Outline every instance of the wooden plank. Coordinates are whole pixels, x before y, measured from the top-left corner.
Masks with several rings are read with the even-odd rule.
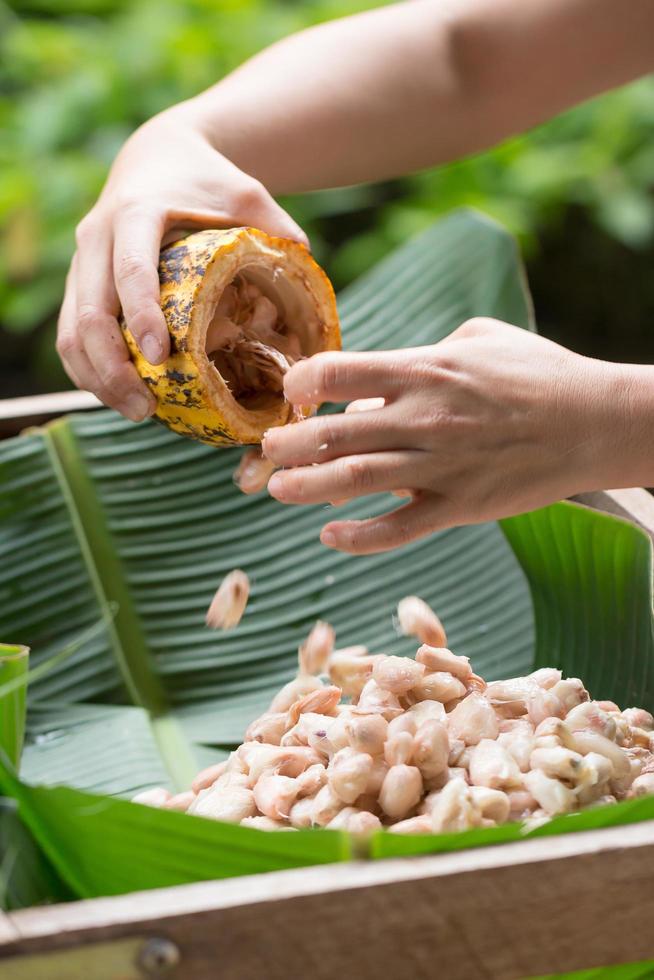
[[[10,942],[20,937],[20,933],[12,922],[10,917],[0,909],[0,950],[3,944]]]
[[[114,940],[106,943],[84,944],[74,948],[8,957],[2,960],[2,980],[91,980],[144,980],[145,974],[139,965],[139,957],[147,942],[143,938],[133,937],[128,939]]]
[[[101,402],[89,392],[83,391],[69,391],[56,393],[7,399],[0,399],[0,421],[19,420],[26,422],[33,418],[64,414],[69,412],[86,410],[101,407]]]
[[[11,922],[22,938],[0,944],[0,956],[57,949],[137,935],[168,939],[179,951],[181,964],[166,976],[188,980],[288,980],[288,976],[311,976],[313,980],[333,980],[337,975],[365,980],[442,977],[451,980],[514,980],[536,975],[654,958],[654,826],[654,822],[435,856],[302,869],[12,913]]]

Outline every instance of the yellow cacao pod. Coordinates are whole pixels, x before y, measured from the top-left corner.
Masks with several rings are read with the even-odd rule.
[[[217,446],[259,443],[268,428],[288,422],[298,415],[284,398],[281,380],[285,364],[321,351],[341,349],[341,338],[334,291],[328,278],[304,246],[294,241],[269,236],[256,228],[200,231],[170,245],[161,251],[159,269],[161,306],[170,336],[171,355],[161,365],[151,365],[141,353],[124,321],[122,327],[135,367],[158,401],[155,417],[174,432]],[[265,350],[256,335],[244,337],[242,329],[249,330],[261,306],[264,316],[271,311],[276,327],[267,329],[266,339],[275,338]],[[233,321],[220,314],[230,303],[237,306]],[[232,344],[229,339],[230,330],[241,339]]]

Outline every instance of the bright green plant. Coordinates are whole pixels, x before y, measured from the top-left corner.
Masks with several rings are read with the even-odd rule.
[[[26,688],[25,681],[27,674],[29,652],[27,648],[19,645],[9,645],[0,643],[0,749],[14,766],[18,766],[21,756],[24,733],[26,706]]]
[[[33,866],[56,878],[55,894],[89,896],[345,859],[353,853],[349,835],[328,831],[270,834],[131,804],[122,798],[155,783],[184,788],[198,767],[224,757],[278,686],[294,673],[297,645],[318,616],[335,623],[339,643],[366,642],[372,649],[410,653],[415,644],[395,633],[391,613],[404,594],[420,593],[442,613],[453,649],[471,657],[477,670],[488,678],[525,672],[534,664],[553,664],[585,678],[595,696],[652,706],[651,546],[645,534],[625,522],[566,503],[496,524],[447,530],[388,555],[357,558],[321,549],[317,538],[324,508],[286,509],[265,495],[244,498],[230,480],[238,455],[180,439],[150,422],[134,426],[110,411],[59,421],[45,430],[5,443],[0,450],[0,588],[11,588],[12,600],[0,608],[0,632],[29,641],[37,663],[50,665],[31,683],[28,735],[19,782],[6,761],[0,765],[0,791],[14,802],[35,854]],[[494,224],[463,212],[441,222],[391,256],[340,297],[343,320],[354,348],[385,348],[397,342],[422,344],[446,335],[462,320],[477,314],[501,316],[530,327],[529,307],[513,241]],[[524,834],[517,824],[461,834],[417,837],[378,834],[363,853],[370,858],[448,850],[520,839]],[[214,634],[203,627],[203,612],[218,581],[237,564],[251,575],[253,591],[244,619],[232,633]],[[545,835],[654,818],[654,799],[642,799],[559,818],[533,833]],[[88,640],[59,662],[50,658],[74,633],[105,616]],[[345,506],[353,517],[372,512],[385,503],[359,500]],[[40,894],[52,894],[52,881],[40,881]],[[106,616],[115,601],[121,605],[115,617]]]

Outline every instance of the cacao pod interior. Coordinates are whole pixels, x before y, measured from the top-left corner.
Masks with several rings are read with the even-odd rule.
[[[310,298],[307,285],[301,282],[291,283],[281,267],[252,263],[241,268],[236,276],[224,286],[215,302],[212,317],[206,328],[205,352],[235,401],[242,407],[251,411],[278,410],[284,401],[283,384],[285,370],[301,357],[307,357],[323,348],[321,340],[323,329]],[[257,307],[262,302],[267,305],[263,312],[269,320],[276,315],[274,326],[267,323],[250,336],[248,324],[254,318]],[[234,331],[238,331],[237,323],[242,329],[241,335],[255,341],[254,345],[234,340]],[[260,297],[248,301],[243,295],[254,288]]]
[[[324,324],[316,311],[316,300],[305,277],[276,265],[265,265],[252,262],[241,267],[229,280],[215,266],[215,273],[220,282],[216,287],[210,282],[205,285],[211,290],[210,316],[204,329],[205,355],[234,401],[241,407],[250,411],[278,410],[284,405],[283,378],[286,368],[302,357],[309,356],[323,349]],[[250,337],[247,324],[252,315],[252,304],[237,303],[236,308],[225,302],[225,297],[242,296],[244,289],[255,287],[263,298],[277,309],[276,327],[268,330],[264,340],[270,354],[267,360],[268,369],[261,370],[263,345],[256,342],[254,351],[251,344],[233,341],[230,332],[236,324],[243,326],[245,337]],[[254,341],[260,340],[259,334],[253,334]]]

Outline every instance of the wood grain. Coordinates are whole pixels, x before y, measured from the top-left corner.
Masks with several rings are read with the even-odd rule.
[[[360,980],[396,980],[441,977],[447,980],[511,980],[547,973],[654,958],[654,935],[651,928],[654,905],[654,821],[635,825],[429,857],[320,867],[195,885],[13,913],[9,919],[21,938],[0,942],[0,957],[136,935],[169,937],[181,950],[181,964],[166,976],[181,980],[285,980],[296,975],[325,980],[340,976]]]

